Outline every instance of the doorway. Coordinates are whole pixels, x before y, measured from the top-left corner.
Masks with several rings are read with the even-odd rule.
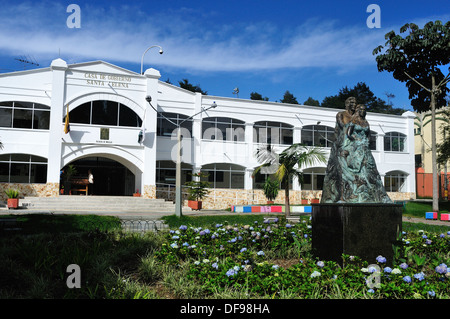
[[[88,171],[91,170],[94,180],[94,184],[89,186],[89,195],[96,195],[119,196],[132,196],[134,192],[135,180],[135,175],[126,167],[122,164],[114,160],[104,157],[88,157],[71,162],[70,165],[74,166],[76,170],[76,174],[72,177],[75,179],[88,179]]]

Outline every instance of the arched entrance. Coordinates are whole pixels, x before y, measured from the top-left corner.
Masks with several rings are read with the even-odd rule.
[[[69,165],[73,165],[76,170],[76,172],[72,178],[75,180],[88,179],[88,173],[90,169],[94,179],[94,184],[89,186],[89,195],[129,196],[133,195],[135,186],[135,175],[126,167],[122,164],[114,160],[105,157],[95,156],[89,156],[74,161],[64,167],[62,171],[66,172]],[[78,190],[73,190],[71,194],[85,193],[85,192]],[[72,189],[81,189],[78,187],[72,187]]]

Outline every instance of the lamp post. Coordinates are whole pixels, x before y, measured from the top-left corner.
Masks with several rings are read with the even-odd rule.
[[[154,47],[158,47],[160,48],[159,53],[162,54],[163,54],[163,50],[161,46],[157,45],[153,45],[146,49],[146,50],[143,54],[141,60],[141,71],[140,73],[142,76],[143,72],[143,62],[144,56],[147,52],[148,51],[152,48]]]
[[[209,108],[203,109],[199,112],[187,118],[180,122],[176,123],[172,121],[166,117],[160,112],[159,112],[152,106],[151,101],[151,97],[147,95],[146,100],[155,111],[156,112],[168,121],[177,127],[177,149],[176,172],[176,178],[175,201],[175,214],[178,218],[182,216],[182,198],[181,175],[181,126],[184,122],[189,120],[201,113],[213,108],[218,107],[215,101]]]

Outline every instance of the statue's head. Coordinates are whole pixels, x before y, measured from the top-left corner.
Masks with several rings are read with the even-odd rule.
[[[346,110],[351,114],[353,114],[355,112],[356,104],[356,98],[354,97],[350,97],[346,99],[345,104]]]
[[[363,104],[359,104],[356,106],[355,113],[357,112],[358,114],[361,118],[365,118],[366,114],[366,106]]]

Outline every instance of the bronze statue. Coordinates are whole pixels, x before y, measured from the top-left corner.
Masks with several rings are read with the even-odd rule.
[[[370,126],[366,118],[366,109],[364,104],[357,105],[355,97],[350,97],[345,101],[346,110],[336,114],[335,141],[331,148],[330,155],[328,162],[322,195],[321,203],[371,203],[375,202],[388,203],[392,203],[385,190],[378,172],[375,161],[369,147],[370,131]]]

